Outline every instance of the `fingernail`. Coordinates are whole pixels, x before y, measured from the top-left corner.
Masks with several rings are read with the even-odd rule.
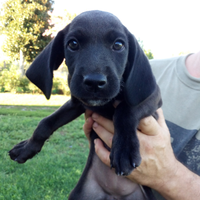
[[[98,114],[94,113],[92,115],[92,119],[94,120],[98,118]]]
[[[98,123],[94,122],[93,127],[94,129],[98,127]]]
[[[94,143],[96,145],[97,140],[95,138]]]

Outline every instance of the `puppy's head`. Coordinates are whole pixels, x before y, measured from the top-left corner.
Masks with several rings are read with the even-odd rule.
[[[88,105],[95,106],[103,105],[116,96],[119,92],[123,74],[127,63],[128,53],[128,40],[127,35],[123,26],[117,18],[112,14],[99,11],[92,11],[90,12],[85,12],[74,19],[70,25],[65,37],[64,42],[65,61],[69,71],[69,86],[72,94],[84,103]]]
[[[143,65],[149,65],[147,60],[134,37],[121,23],[117,17],[109,13],[100,11],[90,11],[81,14],[74,19],[65,29],[61,30],[58,34],[35,60],[26,73],[27,77],[42,90],[47,98],[49,98],[51,93],[52,84],[53,70],[56,70],[64,59],[68,68],[69,74],[68,81],[71,92],[71,94],[80,100],[85,104],[91,106],[99,106],[103,105],[119,94],[122,81],[125,81],[125,93],[129,93],[130,80],[129,76],[130,74],[134,75],[134,62],[137,62],[136,52],[139,48],[139,59],[144,59]],[[125,94],[130,101],[129,103],[132,104],[131,100],[132,96]]]

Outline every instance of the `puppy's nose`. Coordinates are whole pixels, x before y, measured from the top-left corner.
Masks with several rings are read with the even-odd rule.
[[[92,75],[88,75],[84,76],[83,82],[87,90],[94,92],[96,92],[98,90],[102,89],[106,86],[107,82],[107,79],[105,75],[99,74],[90,74]]]

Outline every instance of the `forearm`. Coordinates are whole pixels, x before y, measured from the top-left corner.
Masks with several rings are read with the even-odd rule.
[[[196,200],[200,198],[200,177],[192,172],[183,165],[182,164],[178,162],[177,169],[173,177],[169,177],[169,179],[165,181],[166,180],[163,180],[163,184],[159,187],[158,186],[155,188],[162,196],[168,200]]]

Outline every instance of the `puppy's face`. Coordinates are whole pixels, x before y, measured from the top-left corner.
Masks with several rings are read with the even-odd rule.
[[[74,19],[70,25],[65,37],[64,45],[65,53],[65,59],[69,72],[69,85],[71,92],[71,94],[80,100],[85,104],[91,106],[102,106],[116,96],[119,92],[123,74],[127,63],[128,53],[128,40],[125,28],[115,16],[111,14],[98,11],[93,11],[91,12],[83,13]]]

